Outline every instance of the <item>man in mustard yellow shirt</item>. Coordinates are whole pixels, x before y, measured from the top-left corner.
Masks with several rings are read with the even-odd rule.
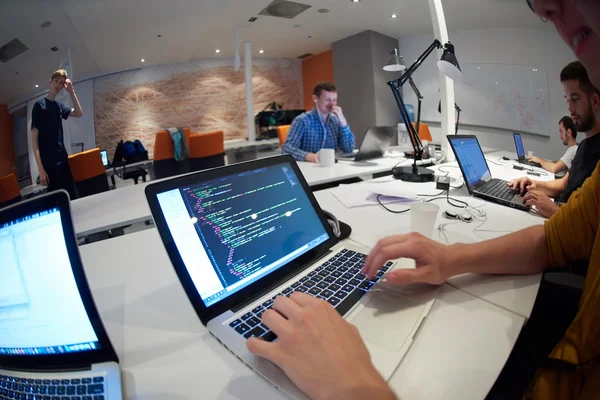
[[[510,274],[536,274],[550,267],[563,267],[573,260],[589,260],[589,268],[577,314],[564,336],[548,356],[560,367],[539,369],[524,398],[531,399],[596,399],[600,396],[600,165],[583,186],[572,195],[567,203],[543,225],[536,226],[499,238],[475,244],[442,245],[418,234],[400,235],[382,239],[368,257],[364,271],[371,277],[386,260],[404,257],[415,258],[417,269],[395,270],[385,276],[389,283],[403,284],[413,282],[441,284],[452,276],[465,273]],[[263,313],[263,322],[277,334],[278,339],[271,343],[252,338],[246,342],[250,351],[277,364],[298,387],[312,399],[396,399],[395,394],[373,367],[369,354],[356,328],[341,318],[328,303],[302,293],[293,293],[289,298],[281,296],[275,300],[274,309]],[[588,70],[595,85],[600,85],[600,2],[596,0],[527,0],[531,7],[539,16],[551,21]]]

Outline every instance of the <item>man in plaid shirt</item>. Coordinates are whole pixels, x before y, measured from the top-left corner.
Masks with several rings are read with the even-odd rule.
[[[283,152],[291,154],[298,161],[318,162],[318,151],[324,148],[340,149],[345,153],[351,153],[355,146],[355,138],[343,114],[341,107],[337,106],[337,94],[335,86],[326,82],[319,82],[314,88],[312,96],[315,106],[312,110],[295,118],[291,126],[285,143],[282,148]]]

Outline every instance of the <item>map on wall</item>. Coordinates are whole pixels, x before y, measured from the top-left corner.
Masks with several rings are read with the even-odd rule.
[[[546,69],[541,67],[501,64],[465,64],[461,66],[464,77],[463,82],[455,82],[456,103],[462,108],[461,119],[463,124],[491,127],[550,136],[550,108],[548,82]]]

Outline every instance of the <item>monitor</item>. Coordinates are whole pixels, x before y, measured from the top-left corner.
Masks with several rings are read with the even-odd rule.
[[[525,152],[521,134],[515,133],[513,135],[516,148],[517,156],[518,159],[521,160],[525,159]]]
[[[85,307],[75,279],[68,252],[59,208],[55,207],[0,224],[0,355],[25,356],[77,353],[99,350],[101,346]]]
[[[106,150],[102,150],[100,153],[103,165],[106,167],[109,165],[108,157],[107,152]]]
[[[452,136],[448,135],[447,137],[451,144],[468,186],[470,188],[487,181],[492,177],[483,152],[476,137],[472,137]]]
[[[197,292],[206,307],[214,305],[275,271],[330,239],[316,211],[290,163],[285,162],[254,169],[248,170],[159,192],[156,196],[158,204],[176,248]]]

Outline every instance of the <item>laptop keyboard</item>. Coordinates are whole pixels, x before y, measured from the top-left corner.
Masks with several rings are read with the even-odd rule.
[[[259,337],[266,341],[272,341],[277,337],[267,326],[261,323],[262,314],[267,310],[272,308],[275,298],[279,296],[289,296],[295,291],[306,293],[325,300],[334,306],[342,316],[358,302],[366,292],[370,290],[375,284],[391,266],[393,262],[389,262],[381,268],[373,280],[367,280],[365,275],[360,272],[368,255],[344,249],[310,273],[292,284],[281,292],[230,323],[229,325],[245,338]]]
[[[507,181],[495,179],[492,179],[482,186],[479,190],[481,192],[491,196],[506,200],[511,200],[515,195],[515,191],[507,185]]]
[[[0,374],[0,399],[5,400],[105,400],[104,377],[100,376],[74,379],[32,379],[13,377]]]

